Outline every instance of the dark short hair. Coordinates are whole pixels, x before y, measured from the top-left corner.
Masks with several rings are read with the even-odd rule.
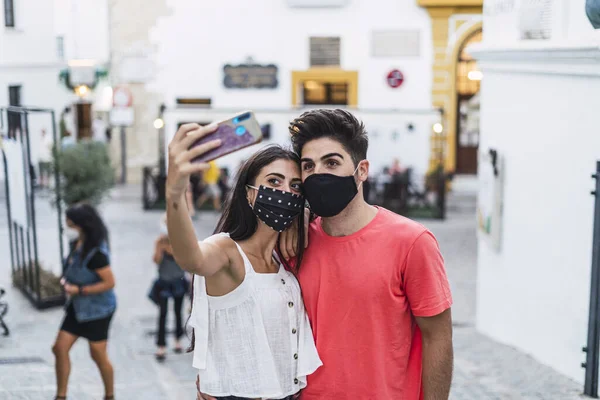
[[[355,166],[367,157],[368,143],[367,133],[364,124],[349,112],[341,109],[316,109],[305,112],[297,118],[290,122],[289,128],[292,144],[295,152],[300,156],[303,148],[307,143],[313,140],[323,138],[329,138],[333,140],[338,141],[351,156]]]

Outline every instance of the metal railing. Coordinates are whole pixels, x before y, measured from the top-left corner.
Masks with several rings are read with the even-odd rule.
[[[41,108],[27,107],[10,107],[0,108],[0,134],[7,139],[17,141],[23,150],[23,170],[25,193],[25,203],[27,218],[27,223],[14,220],[12,213],[13,207],[10,200],[11,178],[4,147],[2,150],[5,181],[12,278],[13,282],[21,291],[38,309],[42,309],[64,304],[65,298],[64,293],[51,296],[43,296],[41,289],[41,270],[38,252],[38,243],[36,209],[35,202],[36,201],[33,172],[31,168],[32,163],[31,146],[29,127],[29,114],[48,113],[51,118],[53,141],[53,152],[57,153],[59,140],[57,136],[55,114],[54,110]],[[55,198],[58,217],[58,242],[61,266],[63,258],[62,227],[62,200],[57,189]],[[59,171],[57,166],[54,170],[54,178],[57,185],[59,181]],[[6,113],[6,123],[3,117]],[[16,127],[14,121],[19,121]]]

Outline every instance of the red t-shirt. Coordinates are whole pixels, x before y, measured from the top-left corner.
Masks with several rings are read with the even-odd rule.
[[[379,207],[375,218],[364,228],[349,236],[332,238],[323,231],[319,217],[309,227],[309,242],[299,274],[299,279],[317,347],[323,366],[308,378],[307,388],[302,391],[302,400],[341,400],[350,399],[415,400],[422,398],[421,382],[422,356],[421,334],[414,317],[436,316],[450,307],[452,303],[449,285],[437,242],[433,235],[422,225]]]

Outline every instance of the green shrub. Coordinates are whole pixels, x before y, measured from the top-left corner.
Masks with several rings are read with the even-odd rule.
[[[59,191],[63,202],[68,206],[81,202],[87,202],[94,205],[98,205],[106,195],[114,183],[115,172],[110,159],[107,145],[103,143],[90,141],[82,141],[61,149],[54,156],[54,168],[59,167],[60,177],[60,183],[55,190]]]

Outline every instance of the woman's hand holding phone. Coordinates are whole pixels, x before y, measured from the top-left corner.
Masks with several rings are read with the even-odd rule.
[[[220,139],[212,140],[197,146],[190,148],[197,141],[202,138],[215,132],[219,126],[215,123],[205,126],[194,123],[182,125],[177,132],[169,145],[168,153],[169,163],[166,186],[166,193],[167,197],[178,198],[184,194],[187,189],[190,177],[192,175],[209,169],[209,163],[200,162],[192,163],[192,160],[218,147],[222,144]]]

